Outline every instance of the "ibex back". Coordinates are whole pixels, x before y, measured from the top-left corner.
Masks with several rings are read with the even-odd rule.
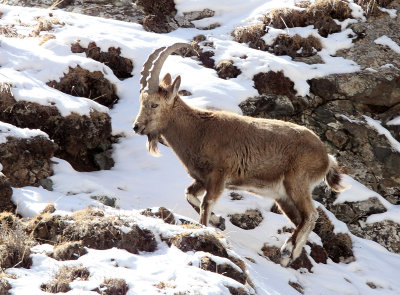
[[[318,215],[311,197],[312,188],[326,177],[328,183],[336,192],[344,189],[335,159],[327,154],[326,149],[321,141],[310,129],[294,124],[278,120],[260,119],[242,116],[228,112],[203,110],[188,106],[178,95],[181,79],[179,75],[172,81],[170,74],[166,74],[159,84],[159,76],[161,68],[169,54],[189,44],[178,43],[166,48],[160,48],[150,55],[143,68],[141,81],[140,110],[133,127],[134,131],[148,137],[148,151],[153,154],[158,154],[157,143],[162,141],[172,148],[194,181],[186,190],[186,199],[200,214],[200,224],[207,225],[209,221],[217,226],[221,226],[221,218],[212,213],[212,207],[218,199],[225,188],[243,190],[265,197],[273,198],[281,210],[296,227],[292,235],[281,248],[281,264],[285,266],[301,254],[302,248],[315,224]],[[201,202],[198,198],[205,193]]]

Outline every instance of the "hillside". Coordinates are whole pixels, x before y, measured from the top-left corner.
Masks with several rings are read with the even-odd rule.
[[[0,5],[0,119],[0,211],[0,253],[0,294],[285,294],[400,294],[400,228],[400,42],[399,1],[338,1],[332,0],[298,1],[265,0],[237,1],[164,0],[160,1],[64,1],[50,8],[52,1],[16,1]],[[156,49],[177,42],[190,43],[194,48],[168,58],[160,74],[182,75],[181,96],[189,105],[209,109],[222,109],[250,116],[281,119],[304,125],[316,132],[339,162],[350,189],[340,194],[333,193],[323,183],[312,192],[320,217],[300,258],[286,269],[279,264],[279,249],[294,227],[271,201],[240,191],[225,191],[213,211],[225,219],[225,230],[199,226],[197,214],[185,200],[184,190],[192,181],[170,148],[160,145],[161,158],[146,153],[146,138],[134,134],[132,124],[139,110],[140,71],[148,56]]]

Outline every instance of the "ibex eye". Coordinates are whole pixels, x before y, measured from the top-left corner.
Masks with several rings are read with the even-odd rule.
[[[153,103],[152,105],[151,103],[151,108],[157,108],[158,106],[158,104]]]

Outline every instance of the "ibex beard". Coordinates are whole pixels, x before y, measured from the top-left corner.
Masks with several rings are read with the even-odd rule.
[[[342,183],[336,160],[326,152],[326,148],[318,137],[310,130],[304,127],[284,121],[246,117],[227,112],[202,110],[188,106],[178,95],[182,77],[178,76],[172,81],[171,74],[166,74],[160,83],[159,80],[161,68],[168,55],[179,49],[191,45],[178,43],[171,46],[158,49],[150,55],[142,70],[140,100],[140,110],[133,126],[134,131],[148,138],[147,148],[150,153],[158,155],[157,143],[160,141],[170,146],[194,181],[186,190],[186,199],[200,215],[200,223],[207,226],[209,221],[224,230],[224,220],[212,213],[212,208],[225,188],[241,190],[274,199],[279,208],[295,226],[295,230],[281,248],[281,264],[286,266],[292,261],[298,258],[318,217],[311,195],[312,189],[325,178],[329,186],[337,192],[346,189]],[[204,194],[203,200],[198,199]]]

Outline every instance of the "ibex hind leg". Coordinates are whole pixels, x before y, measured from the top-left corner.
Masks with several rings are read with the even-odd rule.
[[[289,184],[285,186],[288,195],[293,201],[293,206],[288,206],[293,210],[292,214],[292,218],[288,215],[291,220],[294,216],[294,222],[296,226],[295,230],[282,247],[281,250],[281,263],[284,267],[299,257],[311,231],[313,230],[318,214],[313,203],[310,192],[309,186],[299,186],[297,181],[297,186],[292,186]],[[296,212],[293,208],[296,208]]]
[[[200,182],[196,180],[187,188],[185,193],[186,199],[191,206],[195,209],[198,214],[200,214],[200,209],[201,203],[198,197],[204,194],[205,190],[203,183]],[[212,225],[222,230],[226,229],[225,228],[225,221],[222,217],[217,215],[212,212],[211,213],[209,217],[209,220]]]
[[[276,203],[284,215],[294,224],[296,228],[302,223],[302,216],[291,197],[289,196],[284,196],[286,197],[276,200]],[[287,266],[291,260],[292,255],[295,245],[291,236],[287,239],[285,243],[281,249],[281,263],[283,266]]]

